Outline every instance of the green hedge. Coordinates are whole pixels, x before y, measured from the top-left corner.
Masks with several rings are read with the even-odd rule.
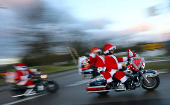
[[[31,56],[26,56],[20,61],[24,63],[25,63],[29,66],[35,66],[46,65],[50,65],[54,63],[60,62],[71,61],[72,59],[71,55],[69,54],[65,55],[44,55],[38,56],[40,55],[35,56],[37,55]]]

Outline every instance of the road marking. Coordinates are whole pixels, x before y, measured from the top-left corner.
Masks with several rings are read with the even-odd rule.
[[[75,86],[83,84],[88,82],[90,80],[81,80],[83,81],[79,81],[75,83],[64,86],[65,87]]]
[[[32,97],[26,98],[16,101],[4,104],[2,105],[11,105],[25,101],[33,99],[39,97],[46,95],[48,94],[43,94],[41,95],[34,96]]]
[[[156,70],[159,74],[168,73],[169,73],[169,70],[161,69],[163,70]]]
[[[167,73],[169,72],[158,72],[160,74]]]
[[[166,61],[170,61],[170,59],[158,60],[159,59],[155,60],[145,61],[146,63],[159,62]]]

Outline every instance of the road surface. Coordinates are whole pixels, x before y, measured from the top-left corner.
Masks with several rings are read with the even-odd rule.
[[[160,86],[154,91],[147,91],[141,88],[138,88],[135,90],[120,92],[116,92],[114,91],[110,92],[106,95],[101,95],[94,93],[88,93],[84,90],[87,86],[88,79],[82,79],[80,75],[78,73],[76,69],[72,70],[55,74],[51,74],[50,77],[52,78],[60,84],[60,90],[56,93],[47,93],[47,92],[39,94],[22,99],[20,99],[12,98],[10,93],[8,92],[10,91],[4,91],[0,92],[0,104],[3,105],[54,105],[170,105],[170,83],[169,85],[170,76],[169,72],[167,73],[164,72],[160,74]]]

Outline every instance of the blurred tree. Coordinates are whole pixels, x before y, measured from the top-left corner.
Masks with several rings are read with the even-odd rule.
[[[65,36],[61,36],[61,33],[58,33],[58,31],[61,31],[52,27],[52,25],[56,24],[61,22],[63,18],[60,16],[64,14],[66,15],[64,16],[69,15],[67,12],[62,12],[64,11],[59,9],[57,10],[53,10],[52,8],[45,6],[43,2],[38,2],[37,5],[35,5],[28,7],[24,7],[24,9],[22,10],[20,10],[21,8],[18,9],[18,11],[17,11],[20,17],[22,23],[19,27],[24,30],[20,31],[19,29],[16,33],[20,36],[18,37],[20,43],[25,49],[25,50],[20,56],[22,55],[23,57],[22,62],[24,62],[31,66],[37,65],[48,64],[52,64],[53,62],[57,62],[61,61],[68,59],[69,61],[70,57],[68,55],[60,57],[56,55],[56,50],[54,50],[54,48],[61,45],[63,46],[64,44],[67,48],[68,42],[61,39],[60,38]],[[69,20],[68,18],[67,22]],[[55,11],[55,15],[54,13]]]

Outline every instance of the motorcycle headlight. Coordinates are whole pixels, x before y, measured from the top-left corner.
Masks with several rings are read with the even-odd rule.
[[[145,69],[145,62],[143,62],[143,65]]]
[[[141,67],[144,71],[145,68],[145,63],[144,61]]]
[[[41,75],[41,78],[47,78],[47,75]]]

